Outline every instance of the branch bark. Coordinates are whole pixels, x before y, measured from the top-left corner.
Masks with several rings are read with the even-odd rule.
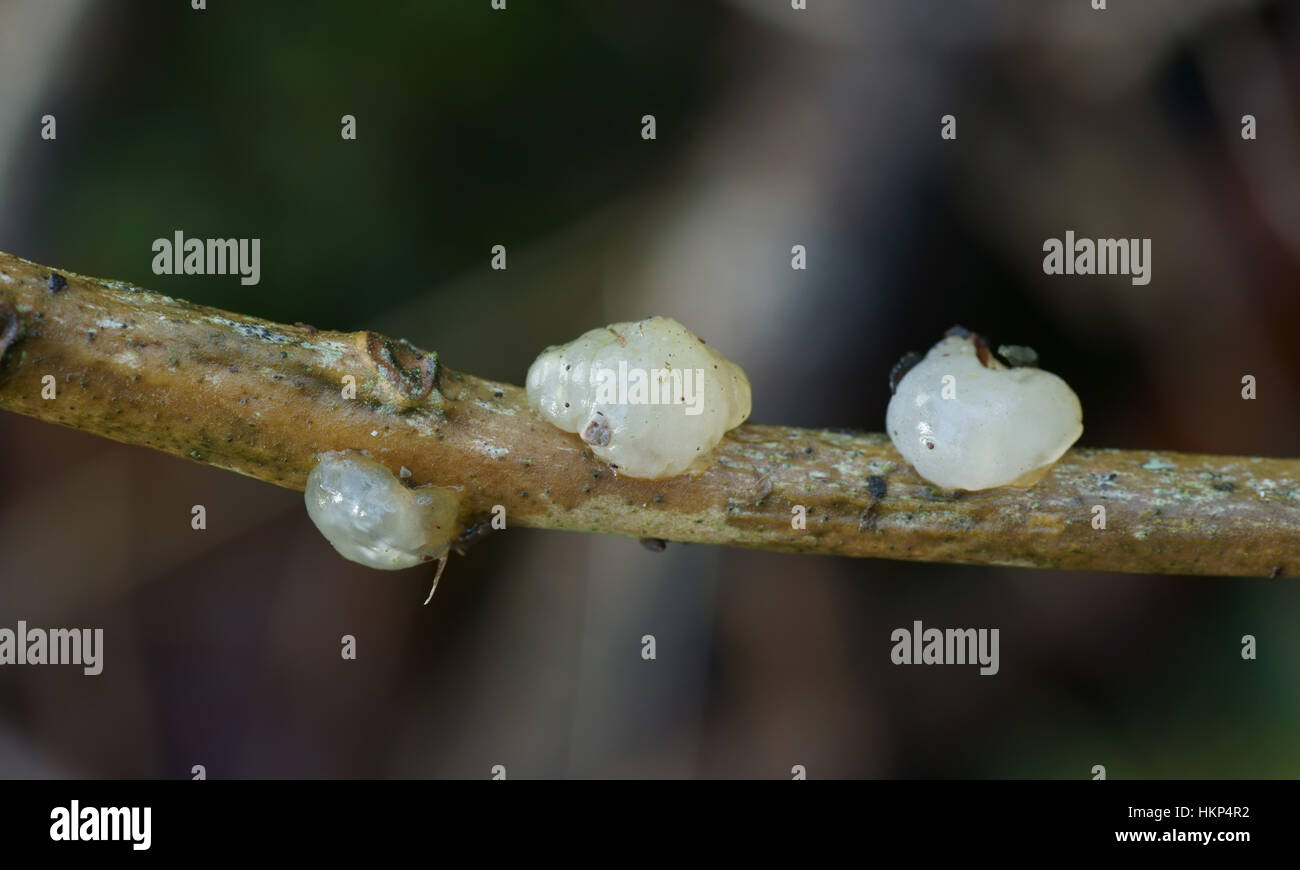
[[[1113,571],[1276,577],[1300,572],[1300,460],[1082,448],[1072,450],[1033,488],[964,493],[940,491],[917,476],[882,434],[747,424],[730,433],[715,451],[713,466],[699,474],[652,481],[616,476],[577,439],[535,416],[521,388],[452,371],[430,353],[375,333],[326,331],[275,323],[152,294],[123,283],[78,276],[0,253],[0,408],[301,490],[318,452],[361,448],[393,469],[410,468],[413,483],[454,487],[460,492],[465,542],[475,537],[496,504],[504,506],[511,525],[798,552],[944,562]],[[795,507],[806,509],[806,529],[792,527]],[[1095,506],[1106,508],[1106,528],[1094,528]],[[55,399],[42,396],[45,376],[55,379]],[[355,398],[343,398],[349,375],[355,382]]]

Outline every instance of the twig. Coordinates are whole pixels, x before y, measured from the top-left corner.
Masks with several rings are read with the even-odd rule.
[[[81,277],[0,253],[0,408],[125,442],[142,445],[301,491],[319,451],[361,448],[392,468],[408,467],[413,481],[459,488],[467,544],[500,504],[512,525],[799,552],[945,562],[1184,574],[1276,576],[1300,572],[1300,460],[1099,449],[1072,449],[1043,481],[1031,488],[962,493],[939,491],[917,476],[881,434],[745,424],[718,446],[712,466],[701,474],[657,481],[617,477],[579,441],[533,414],[521,388],[451,371],[429,353],[371,332],[342,333],[274,323],[151,294],[120,282]],[[43,376],[54,378],[57,398],[42,398]],[[355,380],[355,398],[344,398],[349,375]],[[806,529],[795,528],[800,507],[806,515]],[[1105,508],[1105,528],[1098,528],[1098,507]]]

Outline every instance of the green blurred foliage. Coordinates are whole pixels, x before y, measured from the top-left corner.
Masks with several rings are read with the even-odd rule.
[[[203,14],[183,4],[117,4],[104,75],[78,94],[87,110],[61,129],[60,162],[41,201],[59,204],[35,213],[31,234],[71,269],[125,279],[178,297],[276,319],[345,329],[487,261],[492,244],[522,245],[654,180],[656,170],[691,140],[680,132],[708,95],[708,67],[720,17],[713,5],[677,2],[614,9],[581,2],[511,3],[508,13],[493,13],[484,1],[372,5],[214,4]],[[262,239],[262,280],[246,287],[233,277],[153,276],[150,243],[179,229],[189,237],[257,237]],[[640,138],[640,117],[649,111],[676,134],[649,143]],[[357,116],[358,139],[344,142],[339,134],[343,114]],[[697,25],[685,30],[670,23],[686,13]]]

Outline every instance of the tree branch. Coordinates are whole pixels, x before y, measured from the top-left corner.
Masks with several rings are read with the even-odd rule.
[[[663,481],[617,477],[576,438],[543,421],[529,408],[523,389],[451,371],[431,354],[372,332],[334,332],[274,323],[151,294],[129,285],[63,273],[0,252],[0,408],[132,444],[141,445],[301,491],[319,451],[362,448],[392,468],[408,467],[413,481],[458,488],[467,541],[499,504],[513,525],[800,552],[930,561],[1158,573],[1273,576],[1300,571],[1300,460],[1095,449],[1072,449],[1043,481],[1029,489],[1004,488],[972,493],[941,492],[917,476],[882,434],[745,424],[723,439],[707,472]],[[791,526],[796,505],[806,509],[806,529]],[[1106,508],[1106,527],[1094,529],[1095,505]],[[348,375],[355,379],[355,398],[343,398]]]

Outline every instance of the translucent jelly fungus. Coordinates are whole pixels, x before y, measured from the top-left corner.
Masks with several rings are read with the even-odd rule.
[[[375,569],[392,570],[408,568],[434,560],[445,559],[455,532],[459,503],[453,491],[436,487],[408,488],[385,466],[355,451],[324,453],[308,477],[305,495],[306,510],[319,531],[344,558]]]
[[[746,420],[751,410],[750,384],[743,370],[670,317],[655,317],[593,329],[568,343],[547,348],[530,367],[527,377],[528,399],[544,418],[566,432],[575,433],[618,474],[641,478],[672,477],[707,464],[709,454],[726,433]]]
[[[1040,480],[1082,433],[1082,412],[1078,397],[1060,377],[1029,365],[1006,366],[992,354],[982,338],[957,326],[907,371],[892,373],[895,390],[887,409],[886,428],[897,450],[925,480],[947,489],[979,490],[1006,485],[1029,486]],[[1019,362],[1036,358],[1024,348],[1016,348],[1007,356]]]

